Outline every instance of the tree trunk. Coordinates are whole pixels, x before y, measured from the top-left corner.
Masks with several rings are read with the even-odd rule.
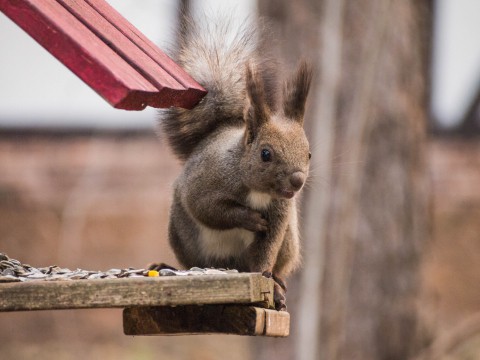
[[[340,0],[303,0],[294,2],[274,2],[260,1],[260,14],[272,19],[274,24],[280,31],[283,56],[291,64],[294,57],[309,56],[317,65],[316,83],[310,97],[307,122],[312,146],[312,176],[304,206],[304,271],[297,277],[298,285],[289,284],[288,303],[293,322],[292,337],[296,347],[295,359],[406,359],[418,351],[424,340],[416,304],[419,295],[420,265],[423,247],[429,235],[428,198],[424,159],[427,99],[426,81],[431,10],[430,1],[370,0],[347,2]],[[298,302],[292,303],[292,289],[298,292]]]

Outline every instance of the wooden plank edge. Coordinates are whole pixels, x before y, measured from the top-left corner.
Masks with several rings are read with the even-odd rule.
[[[175,106],[182,102],[182,98],[186,95],[187,89],[153,60],[141,49],[114,26],[92,7],[87,2],[72,0],[58,0],[56,1],[74,16],[93,33],[122,58],[142,76],[154,86],[158,89],[158,96],[149,98],[148,105],[155,107],[163,107]]]
[[[199,304],[219,304],[230,303],[245,304],[258,303],[264,306],[272,306],[266,299],[271,298],[271,294],[266,294],[273,286],[273,280],[264,278],[261,274],[242,273],[227,275],[174,276],[170,277],[107,279],[61,281],[36,281],[17,283],[0,283],[0,311],[19,311],[73,309],[100,308],[120,308],[134,306],[169,306]]]
[[[288,337],[290,324],[290,314],[284,311],[278,311],[243,305],[192,305],[188,306],[166,307],[134,307],[123,309],[123,326],[125,335],[186,335],[209,334],[229,334],[251,336]]]
[[[123,16],[104,0],[86,0],[93,8],[135,44],[160,66],[187,89],[187,91],[177,106],[189,109],[194,107],[208,92],[184,70],[167,55],[156,45],[145,36],[132,24],[126,20]]]
[[[275,309],[274,296],[274,281],[271,279],[265,277],[258,273],[259,276],[254,276],[250,277],[250,289],[252,289],[251,299],[258,298],[262,298],[263,300],[257,303],[257,305],[264,308]]]
[[[288,312],[284,311],[279,311],[268,309],[263,309],[265,316],[264,331],[264,335],[272,337],[285,337],[289,336],[290,326],[290,316]]]

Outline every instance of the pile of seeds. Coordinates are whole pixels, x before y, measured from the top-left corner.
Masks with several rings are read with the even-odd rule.
[[[105,271],[94,271],[78,269],[74,270],[59,267],[55,265],[46,267],[36,268],[27,264],[23,264],[18,260],[9,258],[6,254],[0,252],[0,283],[5,282],[18,282],[42,280],[45,281],[78,280],[87,279],[107,279],[130,278],[152,276],[174,276],[197,275],[217,275],[222,274],[237,273],[237,270],[213,269],[192,268],[188,270],[161,269],[157,272],[153,272],[147,269],[136,269],[132,268],[120,269],[112,269]]]

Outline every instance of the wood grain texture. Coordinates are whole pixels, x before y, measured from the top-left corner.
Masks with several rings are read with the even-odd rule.
[[[289,335],[290,323],[290,315],[285,311],[279,311],[268,309],[263,309],[265,316],[265,322],[264,335],[268,336],[277,337],[286,337]]]
[[[246,273],[241,274],[161,277],[149,278],[99,279],[89,280],[53,281],[35,281],[19,283],[8,283],[0,284],[0,311],[48,310],[57,309],[105,308],[113,308],[133,306],[169,306],[199,304],[241,304],[262,303],[262,306],[272,307],[273,281],[258,274]]]
[[[124,309],[123,315],[124,333],[128,335],[174,335],[197,334],[210,334],[214,333],[259,336],[285,337],[289,335],[290,317],[288,313],[251,306],[237,305],[206,305],[202,306],[191,305],[187,306],[167,307],[134,307]]]
[[[155,107],[166,107],[173,106],[192,107],[206,92],[197,83],[194,92],[163,69],[170,67],[169,63],[162,67],[142,50],[136,43],[127,37],[86,2],[70,0],[45,1],[25,0],[0,0],[0,10],[32,37],[114,107],[129,110],[142,110],[148,105]],[[185,73],[177,65],[172,72],[177,73]],[[119,13],[115,20],[128,23]],[[103,1],[98,0],[98,5]]]

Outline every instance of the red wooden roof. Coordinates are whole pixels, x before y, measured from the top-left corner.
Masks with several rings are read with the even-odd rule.
[[[131,110],[141,110],[148,106],[160,108],[174,106],[191,108],[206,94],[205,90],[182,69],[107,3],[103,0],[0,0],[0,10],[45,48],[113,106],[117,108]]]

